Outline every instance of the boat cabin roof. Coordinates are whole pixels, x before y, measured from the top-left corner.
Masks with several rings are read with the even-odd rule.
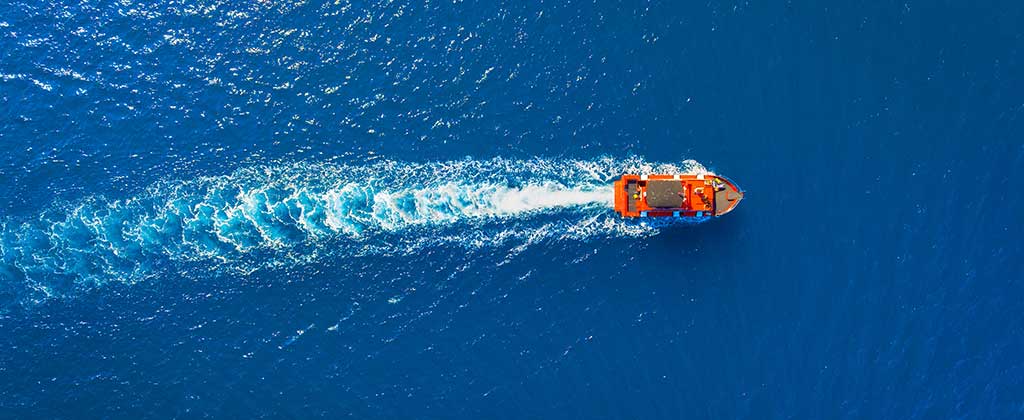
[[[646,201],[648,206],[656,208],[678,208],[683,207],[685,194],[684,184],[678,180],[648,180],[646,187]]]

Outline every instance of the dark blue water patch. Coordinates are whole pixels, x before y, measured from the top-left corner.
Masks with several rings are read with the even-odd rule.
[[[461,407],[450,397],[466,392],[503,394],[523,386],[503,381],[502,372],[521,372],[523,363],[536,374],[560,362],[567,347],[573,345],[554,328],[530,338],[531,325],[554,319],[576,325],[559,302],[562,297],[579,295],[587,285],[573,273],[534,271],[522,263],[537,257],[527,249],[510,263],[501,264],[501,254],[513,251],[506,248],[494,253],[475,251],[438,260],[437,253],[457,249],[438,249],[428,254],[388,259],[356,258],[341,264],[352,271],[338,273],[312,267],[270,277],[224,278],[195,282],[186,280],[130,286],[114,285],[106,291],[38,309],[31,317],[67,329],[66,339],[20,349],[27,352],[61,352],[64,340],[76,341],[80,351],[66,363],[14,367],[36,376],[53,374],[69,380],[62,387],[84,382],[97,393],[124,395],[129,399],[166,395],[174,407],[215,397],[193,386],[193,381],[209,382],[208,374],[233,365],[240,374],[221,377],[218,394],[255,379],[240,372],[256,368],[268,383],[256,393],[282,393],[288,397],[272,410],[288,414],[297,398],[307,409],[344,410],[359,413],[414,414],[394,402],[428,403],[440,400],[434,412],[479,412],[483,406]],[[302,372],[326,376],[325,389],[344,384],[353,399],[341,400],[310,392],[309,383],[292,376]],[[562,254],[569,264],[601,259],[587,248],[569,247]],[[214,415],[245,411],[245,403],[234,398],[215,403]],[[68,403],[80,409],[100,409],[89,397]],[[165,373],[140,377],[133,373],[142,365]],[[529,305],[530,312],[494,311],[490,308]],[[14,336],[39,330],[10,324]],[[434,375],[452,380],[446,387],[433,387]],[[417,375],[415,366],[432,366],[433,375]],[[161,339],[139,341],[134,338],[161,331]],[[625,255],[610,255],[608,267],[614,269]],[[46,401],[22,408],[46,412]],[[536,346],[525,343],[503,348],[522,339],[537,341]],[[463,351],[481,352],[470,359],[458,356]],[[143,415],[151,407],[126,407]],[[480,266],[481,260],[499,264],[490,268]],[[83,315],[79,320],[67,319],[69,312]],[[122,356],[106,358],[115,347]],[[410,364],[395,366],[396,356]],[[473,373],[490,365],[493,370]],[[293,275],[298,281],[280,281]],[[168,302],[166,295],[181,296]]]
[[[128,401],[159,399],[167,403],[130,405],[123,409],[145,415],[173,409],[216,415],[240,414],[257,402],[274,413],[349,412],[359,415],[480,415],[499,407],[512,418],[544,413],[667,416],[697,407],[730,417],[777,410],[809,415],[824,409],[780,396],[794,390],[804,393],[821,392],[822,386],[880,401],[880,405],[854,414],[950,410],[952,405],[907,403],[941,395],[959,399],[958,383],[1012,357],[1016,345],[966,320],[947,319],[961,310],[943,305],[939,296],[920,296],[897,281],[889,283],[836,278],[824,271],[817,286],[798,283],[808,270],[796,261],[736,259],[746,250],[733,246],[749,219],[673,230],[643,242],[611,240],[600,248],[545,242],[501,263],[509,248],[461,253],[443,247],[408,257],[359,258],[265,275],[160,282],[134,286],[114,285],[108,290],[40,309],[23,322],[5,324],[5,338],[24,343],[40,332],[49,339],[19,351],[34,354],[38,363],[13,365],[14,377],[59,377],[62,382],[44,387],[16,381],[9,383],[41,398],[13,407],[35,413],[50,412],[42,388],[86,385],[98,395],[120,395]],[[996,299],[968,311],[989,326],[1001,324],[990,317],[1008,302]],[[748,390],[738,405],[722,402],[721,389],[694,386],[695,381]],[[927,359],[957,367],[926,383],[912,380],[929,369]],[[890,361],[875,378],[851,379],[844,372],[873,368],[882,360]],[[98,402],[85,393],[59,406],[96,410]],[[878,297],[856,308],[828,305],[866,293]],[[844,340],[806,340],[822,331],[843,331]],[[909,386],[884,392],[875,383],[905,380]],[[792,377],[792,369],[814,369],[819,375]],[[1002,344],[971,349],[970,340]],[[986,355],[978,360],[960,360],[964,352]],[[768,275],[778,269],[792,270],[790,277]],[[80,351],[74,355],[63,353],[69,341]],[[785,301],[773,299],[781,288],[789,291]],[[894,317],[876,313],[879,308],[894,308]],[[348,272],[331,272],[331,266],[348,266]],[[61,338],[44,332],[62,327]],[[573,381],[579,389],[565,389],[563,381]],[[962,293],[989,293],[968,286]],[[597,394],[604,403],[584,404]],[[746,277],[753,268],[765,276]],[[839,266],[839,272],[865,272]],[[340,388],[347,398],[331,395]],[[307,377],[320,378],[312,388]]]
[[[69,199],[82,195],[85,187],[76,179],[92,179],[108,188],[149,185],[169,170],[187,175],[195,167],[229,172],[234,162],[259,156],[320,158],[377,151],[404,159],[426,152],[441,157],[504,153],[477,139],[497,138],[510,145],[538,140],[559,145],[574,137],[598,140],[601,115],[627,105],[614,100],[593,100],[607,83],[615,99],[629,98],[633,83],[604,77],[608,57],[592,49],[614,44],[585,40],[591,46],[581,51],[573,40],[562,37],[561,27],[575,33],[600,26],[605,14],[563,5],[483,5],[468,6],[416,5],[371,2],[358,7],[327,6],[243,5],[205,9],[170,3],[153,7],[138,5],[12,5],[8,25],[19,28],[20,38],[6,37],[11,65],[5,71],[14,90],[9,98],[17,104],[18,132],[43,140],[13,154],[12,167],[32,170],[7,174],[19,178],[17,185],[42,185]],[[11,192],[34,202],[35,197],[19,189]],[[573,65],[582,56],[588,64]],[[25,210],[12,201],[11,210]]]

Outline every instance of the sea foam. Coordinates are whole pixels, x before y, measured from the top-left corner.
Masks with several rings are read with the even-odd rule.
[[[707,173],[706,169],[694,161],[672,164],[650,163],[638,158],[620,160],[603,158],[592,160],[515,160],[501,159],[419,163],[388,161],[360,164],[292,162],[245,167],[227,175],[159,182],[130,197],[92,196],[74,203],[56,204],[30,220],[3,220],[0,235],[0,305],[22,300],[34,302],[112,281],[136,282],[159,274],[159,268],[171,263],[200,261],[214,268],[242,272],[312,262],[325,255],[401,254],[432,246],[487,247],[516,240],[516,251],[543,240],[581,240],[600,235],[640,236],[657,232],[653,225],[622,220],[610,210],[612,203],[611,181],[623,173]]]

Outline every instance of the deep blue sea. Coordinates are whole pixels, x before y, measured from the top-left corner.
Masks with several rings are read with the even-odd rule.
[[[10,0],[0,7],[0,418],[723,419],[1005,419],[1024,417],[1024,2],[1018,1],[544,1]],[[653,224],[620,219],[611,209],[611,181],[626,172],[715,173],[730,177],[747,192],[736,212],[704,223]]]

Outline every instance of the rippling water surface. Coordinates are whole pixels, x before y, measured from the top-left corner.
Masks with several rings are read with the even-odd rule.
[[[328,417],[383,418],[1017,418],[1024,407],[1023,229],[1024,71],[1021,60],[1024,7],[1019,2],[789,3],[710,2],[262,1],[16,1],[0,4],[0,320],[0,418]],[[610,211],[611,182],[623,172],[726,174],[748,192],[736,211],[720,219],[657,223],[622,220]]]

